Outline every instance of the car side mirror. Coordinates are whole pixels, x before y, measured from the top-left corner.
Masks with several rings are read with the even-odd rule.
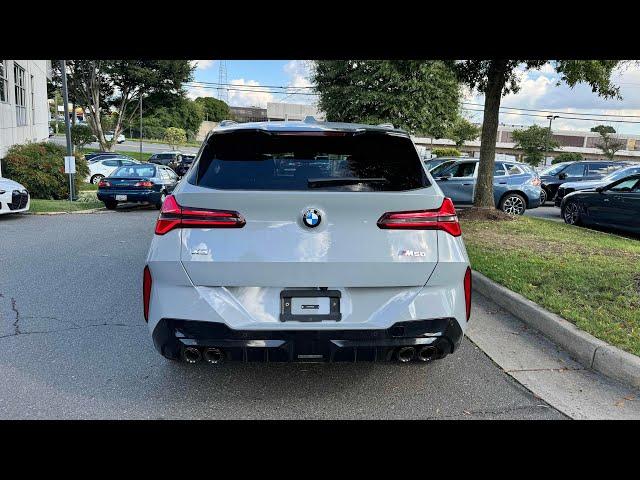
[[[567,178],[567,174],[563,172],[558,175],[558,178],[561,180],[563,180]]]
[[[439,177],[439,180],[447,180],[453,176],[450,172]]]
[[[595,189],[597,193],[602,193],[606,190],[605,187],[600,186]]]

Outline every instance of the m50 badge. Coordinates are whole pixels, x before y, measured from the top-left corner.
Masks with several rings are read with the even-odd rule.
[[[420,251],[407,250],[403,250],[399,252],[399,256],[408,257],[426,257],[426,252]]]

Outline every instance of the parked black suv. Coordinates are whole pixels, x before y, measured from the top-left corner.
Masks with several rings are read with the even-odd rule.
[[[553,165],[540,172],[540,178],[542,182],[542,186],[541,205],[548,200],[553,200],[560,185],[566,182],[571,182],[600,179],[620,168],[627,165],[627,162],[613,161],[580,161],[576,162],[564,162]]]
[[[171,167],[175,172],[175,167],[181,162],[182,158],[182,152],[164,152],[162,153],[153,154],[148,160],[149,163],[151,163]]]

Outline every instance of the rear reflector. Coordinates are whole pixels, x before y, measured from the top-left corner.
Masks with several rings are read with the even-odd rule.
[[[471,275],[471,271],[470,267],[467,267],[464,278],[465,306],[466,304],[466,320],[468,321],[470,317],[471,305],[472,280]]]
[[[160,215],[156,223],[155,232],[158,235],[163,235],[172,230],[178,228],[242,228],[246,222],[244,218],[237,212],[233,211],[221,210],[203,209],[180,206],[173,195],[168,195],[162,206]]]
[[[448,198],[445,198],[440,208],[431,210],[410,211],[402,212],[388,212],[382,215],[377,223],[378,227],[382,229],[406,229],[429,230],[442,230],[454,236],[461,236],[461,230],[452,201]]]
[[[148,266],[145,266],[143,276],[143,308],[145,321],[148,322],[149,307],[150,301],[150,295],[152,283],[151,275]]]

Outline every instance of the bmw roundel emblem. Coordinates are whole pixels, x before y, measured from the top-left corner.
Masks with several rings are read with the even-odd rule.
[[[320,224],[321,220],[321,216],[317,209],[309,209],[304,212],[303,217],[303,223],[308,227],[312,228],[316,227]]]

